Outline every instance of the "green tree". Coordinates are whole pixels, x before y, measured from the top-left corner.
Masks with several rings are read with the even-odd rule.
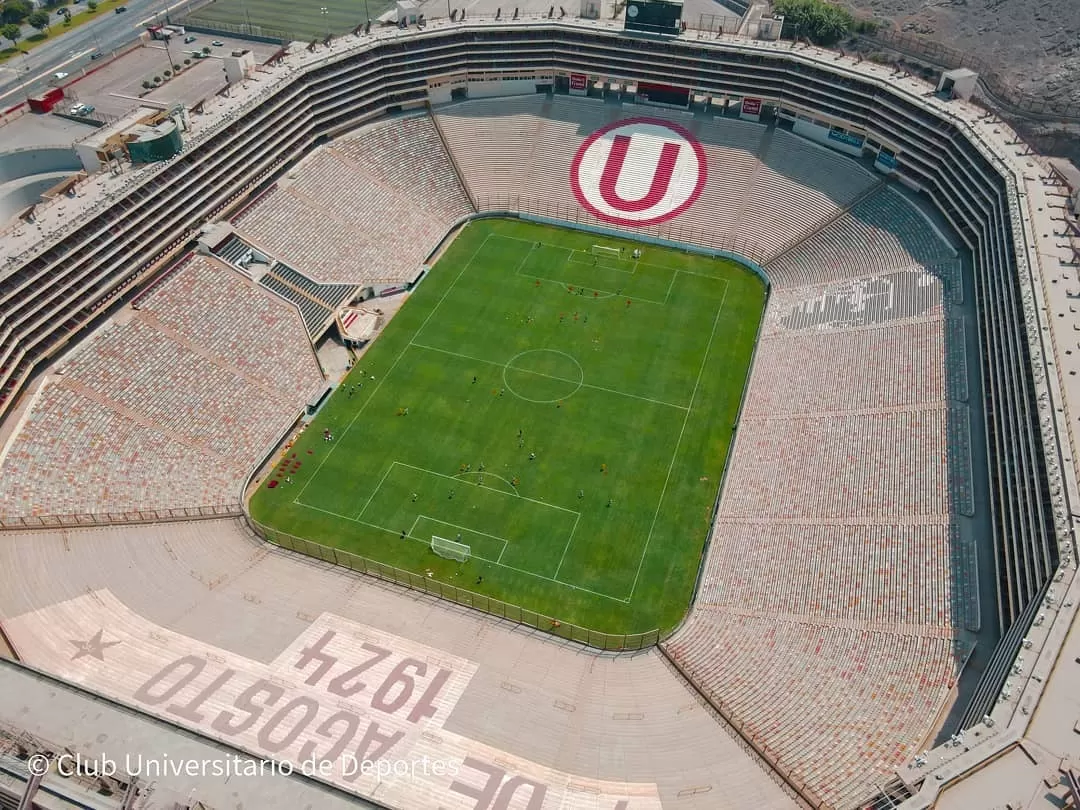
[[[0,13],[0,21],[6,24],[17,24],[21,23],[29,16],[33,9],[28,0],[6,0]]]
[[[148,90],[152,88],[153,87],[153,83],[149,80],[144,80],[142,83],[142,88]]]
[[[794,38],[804,37],[819,45],[830,46],[835,44],[846,36],[852,29],[854,21],[851,15],[845,10],[823,0],[776,0],[774,7],[775,12],[784,16],[784,35]]]
[[[87,5],[88,10],[92,13],[96,11],[98,7],[98,3],[97,0],[88,0]]]
[[[15,46],[20,38],[21,31],[20,26],[16,24],[10,23],[0,27],[0,38],[10,40]]]
[[[27,23],[39,31],[43,32],[49,27],[50,21],[50,16],[47,11],[37,10],[31,13],[27,18]]]

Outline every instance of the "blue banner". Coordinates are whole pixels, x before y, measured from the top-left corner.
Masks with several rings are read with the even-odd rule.
[[[879,152],[876,162],[890,169],[896,169],[898,166],[898,162],[895,156],[890,155],[883,152]]]
[[[830,130],[828,137],[832,140],[838,141],[857,148],[862,148],[865,140],[864,136],[853,134],[833,129],[835,130]]]

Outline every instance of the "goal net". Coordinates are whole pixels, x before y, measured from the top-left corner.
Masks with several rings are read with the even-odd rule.
[[[605,256],[615,258],[617,259],[621,257],[622,251],[617,248],[599,245],[591,245],[591,254],[595,256]]]
[[[471,547],[467,544],[435,536],[432,536],[431,543],[431,548],[433,552],[440,556],[448,559],[452,559],[464,562],[469,559],[471,552]]]

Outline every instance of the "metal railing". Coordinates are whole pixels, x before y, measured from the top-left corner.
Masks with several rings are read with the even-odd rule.
[[[505,212],[513,215],[528,216],[557,221],[561,224],[580,227],[638,241],[655,241],[680,250],[699,249],[701,253],[730,255],[760,264],[769,256],[765,246],[750,238],[724,237],[716,232],[669,222],[652,226],[620,226],[598,218],[578,206],[557,204],[550,201],[520,196],[489,195],[477,197],[475,201],[479,212],[487,214]]]
[[[984,94],[1001,109],[1016,116],[1054,121],[1080,121],[1080,103],[1074,102],[1048,101],[1045,97],[1031,95],[1020,91],[1002,76],[993,64],[975,53],[960,50],[941,43],[911,34],[881,29],[871,34],[861,34],[858,39],[871,46],[877,46],[948,69],[968,68],[978,73]]]
[[[244,518],[250,529],[259,537],[279,547],[421,592],[503,619],[527,626],[559,638],[606,651],[635,651],[653,647],[659,643],[659,629],[640,633],[614,634],[591,630],[569,622],[442,582],[432,577],[404,570],[349,552],[298,537],[261,524],[245,513]]]
[[[242,515],[240,503],[223,505],[144,510],[109,513],[95,513],[18,517],[0,519],[0,531],[48,529],[105,526],[198,519],[208,519],[226,517],[238,517]]]

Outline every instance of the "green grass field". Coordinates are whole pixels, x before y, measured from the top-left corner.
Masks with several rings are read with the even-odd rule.
[[[416,572],[594,630],[619,634],[672,628],[687,609],[750,362],[766,293],[760,279],[737,263],[517,221],[486,220],[472,223],[460,234],[291,450],[303,465],[273,489],[263,483],[250,503],[253,517],[273,528]],[[429,549],[433,535],[470,544],[473,556],[464,564],[441,558]],[[593,244],[625,248],[624,258],[590,255]],[[639,262],[629,258],[634,246],[644,250]]]
[[[252,33],[270,35],[283,32],[302,40],[323,36],[329,31],[335,34],[344,34],[365,21],[369,12],[373,21],[381,14],[395,5],[389,0],[367,0],[367,5],[356,0],[323,0],[319,3],[310,5],[289,0],[215,0],[207,5],[201,6],[186,18],[191,24],[232,31],[247,31],[250,24]],[[321,8],[326,8],[327,14],[322,13]]]

